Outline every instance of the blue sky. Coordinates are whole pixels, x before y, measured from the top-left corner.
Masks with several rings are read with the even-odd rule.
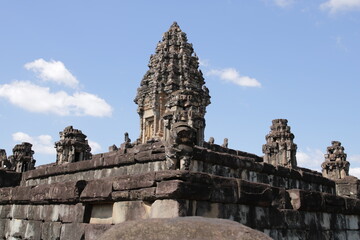
[[[32,1],[0,1],[0,121],[1,125],[0,146],[10,155],[14,145],[23,141],[33,142],[37,165],[55,162],[54,142],[59,140],[59,131],[70,125],[82,130],[91,142],[93,153],[105,152],[111,144],[122,144],[124,132],[129,132],[131,140],[135,140],[139,134],[139,120],[133,100],[141,80],[147,69],[148,60],[163,34],[175,20],[187,35],[201,61],[201,66],[211,97],[211,105],[207,108],[205,138],[214,137],[216,143],[222,144],[223,138],[229,138],[229,147],[262,155],[261,150],[273,118],[287,118],[295,137],[294,141],[298,146],[298,166],[319,170],[326,148],[334,140],[341,141],[347,154],[352,174],[360,177],[360,115],[359,111],[360,69],[360,0],[295,0],[161,1],[53,1],[36,0]]]

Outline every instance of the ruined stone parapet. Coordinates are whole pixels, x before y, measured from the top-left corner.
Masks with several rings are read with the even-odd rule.
[[[344,148],[339,141],[332,141],[332,146],[327,147],[327,154],[325,154],[325,161],[321,164],[322,170],[322,174],[323,176],[334,180],[341,179],[346,178],[344,177],[349,176],[349,168],[350,164],[346,159],[347,155],[344,152]]]
[[[91,152],[91,148],[88,143],[86,139],[87,136],[82,133],[82,131],[73,128],[73,126],[68,126],[63,131],[59,133],[60,135],[60,141],[55,143],[55,147],[57,152],[57,156],[56,163],[59,164],[82,161],[91,159],[92,155]]]
[[[269,163],[276,166],[280,165],[286,167],[293,168],[297,167],[296,155],[297,145],[293,142],[294,136],[290,130],[290,126],[287,125],[288,121],[285,119],[276,119],[272,121],[271,131],[266,137],[266,144],[263,145],[264,162]]]
[[[163,38],[157,45],[155,54],[150,57],[149,69],[144,76],[138,89],[136,97],[134,101],[138,106],[138,111],[140,118],[140,142],[143,143],[154,140],[165,140],[169,139],[174,124],[179,121],[185,122],[196,131],[196,145],[202,145],[204,139],[205,119],[206,108],[210,103],[209,91],[206,87],[202,72],[198,69],[199,65],[199,59],[194,53],[192,44],[188,43],[186,35],[175,21],[168,31],[164,33]]]
[[[27,142],[23,142],[23,143],[15,145],[13,149],[13,155],[9,156],[8,161],[10,164],[10,170],[14,170],[16,172],[25,172],[34,169],[36,160],[33,158],[34,152],[32,149],[32,144],[31,144]]]

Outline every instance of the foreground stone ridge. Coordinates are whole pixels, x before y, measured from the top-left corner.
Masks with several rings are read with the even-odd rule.
[[[135,100],[140,118],[140,138],[132,143],[128,134],[124,133],[124,142],[119,146],[114,145],[109,148],[109,152],[93,155],[84,134],[71,126],[65,128],[60,134],[60,139],[55,145],[57,152],[56,162],[34,168],[33,153],[30,142],[15,146],[13,156],[7,157],[5,150],[0,150],[0,239],[42,239],[79,240],[100,239],[107,230],[125,229],[122,234],[128,234],[131,228],[138,226],[144,231],[149,229],[144,224],[155,224],[151,231],[164,231],[165,227],[173,228],[173,223],[183,226],[184,230],[175,229],[165,236],[156,237],[163,239],[171,234],[181,237],[185,233],[195,239],[198,233],[207,234],[211,232],[215,234],[235,235],[239,233],[226,226],[215,228],[213,223],[226,219],[234,221],[231,225],[243,225],[258,230],[275,239],[360,239],[360,180],[348,175],[349,164],[340,142],[334,140],[326,153],[322,174],[296,165],[296,145],[286,119],[274,119],[269,133],[263,146],[264,157],[229,148],[227,137],[220,147],[211,136],[208,142],[204,141],[205,118],[206,108],[210,103],[210,97],[191,44],[187,42],[186,35],[175,22],[158,45],[155,54],[151,56],[148,70],[142,81]],[[177,219],[190,216],[205,217],[198,222],[199,218]],[[199,223],[197,232],[189,231]]]
[[[151,240],[158,240],[160,235],[162,240],[185,240],[189,239],[196,240],[217,240],[221,239],[234,240],[270,240],[271,238],[261,232],[254,230],[236,222],[227,220],[195,217],[183,217],[185,218],[160,219],[156,219],[135,221],[131,221],[123,224],[117,225],[108,230],[105,234],[101,236],[101,239],[106,240],[111,240],[115,239],[122,240],[140,240],[144,239]]]

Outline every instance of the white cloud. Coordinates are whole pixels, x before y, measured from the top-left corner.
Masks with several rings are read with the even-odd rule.
[[[33,145],[32,149],[37,153],[53,155],[57,153],[54,147],[54,143],[52,137],[49,135],[42,135],[35,137],[33,137],[25,133],[21,132],[17,132],[13,134],[12,133],[12,137],[15,142],[20,142],[18,143],[24,142],[28,142],[32,144]]]
[[[206,74],[211,76],[211,75],[220,77],[220,79],[224,81],[229,82],[236,84],[240,86],[249,87],[261,87],[261,83],[259,82],[254,78],[253,78],[246,76],[241,76],[237,70],[233,68],[225,68],[227,69],[215,70],[211,70]]]
[[[349,175],[354,176],[360,179],[360,168],[351,168],[350,166],[349,171]]]
[[[199,59],[199,65],[204,67],[208,67],[209,65],[209,60],[205,59]]]
[[[284,8],[289,6],[293,4],[294,2],[294,0],[274,0],[274,3],[278,6]]]
[[[351,163],[360,163],[360,154],[358,155],[352,155],[348,157],[347,161],[349,161]]]
[[[360,10],[360,0],[328,0],[328,1],[321,4],[320,7],[321,10],[327,11],[333,14],[340,12],[351,11],[356,10]]]
[[[99,143],[89,140],[88,139],[88,143],[91,148],[91,152],[92,154],[97,153],[99,153],[102,149],[101,145]]]
[[[84,92],[77,92],[72,95],[70,95],[63,91],[51,92],[49,88],[39,86],[27,81],[15,81],[9,84],[0,85],[0,96],[6,99],[13,104],[31,112],[47,113],[51,113],[63,116],[71,115],[82,116],[93,116],[98,117],[111,116],[112,112],[112,107],[104,100],[95,95]]]
[[[301,151],[301,150],[296,153],[297,163],[298,166],[301,167],[310,169],[318,171],[321,171],[321,165],[323,161],[324,163],[325,157],[324,159],[324,154],[321,150],[317,149],[314,149],[308,148],[304,151]]]
[[[71,73],[65,66],[61,61],[49,60],[51,61],[45,61],[45,60],[41,58],[31,62],[27,63],[23,66],[28,70],[31,70],[36,73],[37,73],[39,78],[44,81],[48,81],[57,83],[58,84],[63,84],[69,87],[75,88],[78,86],[79,82]]]

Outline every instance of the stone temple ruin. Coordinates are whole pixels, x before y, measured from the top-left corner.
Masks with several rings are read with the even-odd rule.
[[[275,239],[360,239],[360,180],[349,175],[349,163],[340,142],[334,141],[327,151],[321,173],[298,166],[296,160],[296,145],[286,119],[274,119],[263,148],[264,157],[229,148],[227,138],[221,146],[214,143],[214,138],[204,141],[206,107],[210,104],[210,95],[199,67],[198,59],[184,32],[174,23],[159,42],[154,55],[150,57],[149,68],[142,80],[135,99],[140,119],[140,137],[132,143],[126,132],[124,142],[120,146],[112,145],[108,152],[92,155],[85,134],[69,126],[60,133],[60,140],[55,143],[57,154],[56,163],[36,167],[30,142],[15,146],[12,156],[7,157],[5,150],[0,150],[0,239],[59,239],[63,240],[98,239],[109,229],[131,221],[149,219],[194,216],[219,219],[229,219],[260,231]]]

